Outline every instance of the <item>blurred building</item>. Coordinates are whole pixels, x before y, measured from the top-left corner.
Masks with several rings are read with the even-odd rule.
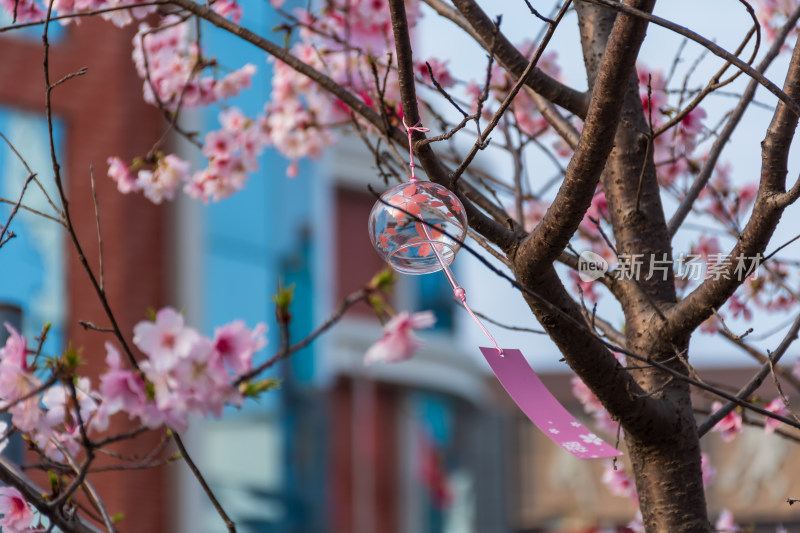
[[[438,323],[422,356],[405,365],[364,367],[362,360],[367,347],[381,337],[381,326],[366,306],[353,310],[326,335],[273,370],[282,381],[281,390],[226,414],[223,420],[196,420],[188,438],[217,496],[244,532],[329,532],[333,533],[509,531],[506,506],[507,438],[503,416],[488,409],[489,391],[483,370],[463,357],[457,344],[452,293],[443,275],[401,279],[393,303],[400,309],[435,309]],[[271,297],[280,285],[295,284],[291,334],[296,342],[325,320],[341,298],[365,285],[384,266],[368,240],[366,224],[374,199],[365,186],[375,180],[360,143],[345,140],[318,162],[302,162],[297,178],[286,178],[287,162],[271,151],[260,159],[261,172],[251,177],[245,191],[210,207],[179,201],[174,219],[177,241],[172,302],[187,312],[188,321],[210,332],[214,326],[236,319],[270,324],[269,344],[262,357],[269,357],[279,346]],[[237,67],[249,61],[260,69],[251,88],[231,103],[248,113],[257,114],[269,97],[270,66],[263,53],[211,27],[203,27],[204,42],[222,65]],[[220,531],[222,523],[190,476],[180,476],[180,511],[175,515],[174,532]],[[255,31],[265,31],[277,24],[266,4],[250,3],[244,6]],[[197,117],[196,129],[218,128],[216,109]]]

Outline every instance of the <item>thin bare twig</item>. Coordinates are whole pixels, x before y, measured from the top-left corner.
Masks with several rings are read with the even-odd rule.
[[[736,399],[743,400],[749,397],[754,391],[760,387],[766,377],[795,340],[800,330],[800,315],[798,315],[791,328],[777,348],[767,359],[767,361],[758,372],[736,395]],[[698,435],[702,436],[706,433],[735,408],[738,402],[730,400],[698,426]]]
[[[533,56],[525,70],[519,78],[505,98],[478,140],[475,143],[468,154],[459,166],[452,174],[450,188],[456,188],[460,177],[473,160],[479,150],[485,148],[489,140],[489,136],[494,128],[499,122],[503,115],[525,83],[526,79],[531,71],[534,69],[545,49],[549,43],[554,33],[556,28],[568,10],[572,0],[567,0],[564,4],[552,23],[549,26],[547,32],[537,48]]]
[[[626,5],[617,3],[610,0],[586,0],[630,15],[639,17],[652,23],[661,26],[686,37],[705,47],[716,55],[730,62],[757,81],[773,94],[796,114],[800,117],[800,105],[760,72],[715,43],[684,27],[667,20]]]
[[[555,24],[555,21],[543,15],[536,10],[532,5],[529,0],[523,0],[529,9],[532,14],[544,22],[550,24]]]
[[[105,294],[104,274],[103,251],[103,243],[97,195],[93,170],[93,166],[90,166],[90,181],[97,228],[98,246],[99,273],[100,281],[100,290]]]
[[[174,431],[173,438],[183,458],[189,467],[191,471],[203,489],[218,514],[223,520],[229,533],[236,533],[236,527],[234,523],[227,514],[219,502],[197,466],[192,459],[185,447],[179,434]]]
[[[29,184],[33,179],[35,175],[33,174],[29,174],[23,184],[23,186],[18,199],[13,206],[6,222],[0,230],[0,247],[2,247],[7,241],[15,236],[14,232],[8,232],[8,228],[16,215],[21,205],[26,191]],[[7,231],[9,236],[6,236]]]
[[[2,138],[23,165],[28,173],[29,176],[32,175],[34,181],[48,203],[59,216],[64,216],[56,206],[48,193],[39,180],[37,174],[32,170],[27,162],[16,148],[4,134],[0,131],[0,138]],[[23,205],[22,208],[49,219],[60,222],[60,220],[27,207]]]
[[[265,370],[271,367],[279,361],[289,356],[307,346],[323,333],[332,327],[345,313],[352,306],[368,297],[371,292],[366,289],[361,289],[352,293],[342,300],[336,310],[318,327],[302,340],[293,345],[280,350],[271,358],[251,371],[243,375],[236,380],[235,384],[238,385],[253,378]]]
[[[54,134],[52,100],[52,91],[56,86],[50,82],[50,44],[48,34],[53,0],[51,0],[49,5],[47,18],[42,36],[44,52],[43,65],[46,89],[45,96],[45,108],[51,161],[54,174],[54,179],[63,208],[62,212],[63,221],[82,266],[86,272],[104,310],[112,325],[116,336],[131,364],[134,368],[138,369],[138,364],[117,322],[116,318],[102,289],[98,280],[89,264],[72,222],[68,201],[61,173],[61,168],[57,154]]]

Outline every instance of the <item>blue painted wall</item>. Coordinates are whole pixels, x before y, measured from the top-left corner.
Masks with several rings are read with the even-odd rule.
[[[0,302],[15,304],[23,309],[23,332],[29,339],[39,334],[45,322],[52,322],[52,329],[43,352],[49,355],[58,355],[62,349],[65,306],[64,235],[62,227],[55,222],[20,209],[8,228],[17,235],[0,248]],[[34,172],[39,173],[41,183],[55,202],[57,195],[53,182],[46,121],[43,115],[24,112],[0,106],[0,130],[19,152]],[[14,202],[18,200],[28,173],[24,166],[5,141],[0,138],[0,197]],[[23,204],[42,212],[54,215],[44,195],[32,181],[25,192]],[[0,229],[5,225],[13,206],[0,203]],[[62,127],[57,121],[54,126],[56,146],[61,146]]]
[[[271,296],[275,293],[279,282],[297,284],[297,296],[292,310],[294,334],[299,335],[308,331],[311,315],[309,262],[311,258],[308,231],[310,180],[310,164],[301,165],[297,178],[286,178],[287,161],[270,148],[260,157],[260,170],[251,176],[245,189],[225,200],[207,207],[204,214],[205,330],[239,317],[251,325],[257,322],[266,322],[269,327],[269,343],[261,359],[274,353],[278,345],[278,333]],[[271,68],[265,53],[217,28],[207,25],[202,30],[205,49],[213,52],[220,65],[233,70],[251,62],[258,70],[251,87],[224,104],[238,107],[251,117],[261,112],[270,95]],[[269,34],[268,30],[279,22],[266,1],[244,1],[244,25],[261,34]],[[220,128],[217,118],[220,108],[215,106],[203,114],[203,130]],[[298,368],[298,374],[306,378],[311,377],[308,368]],[[270,408],[268,400],[260,402],[259,408]],[[313,359],[307,356],[308,365],[313,365]]]
[[[272,300],[279,283],[296,285],[291,328],[293,342],[299,340],[311,330],[313,283],[311,269],[313,245],[310,227],[313,162],[302,162],[297,178],[286,177],[288,162],[270,148],[259,159],[260,170],[251,176],[245,189],[222,201],[203,208],[203,329],[210,333],[214,327],[241,318],[250,326],[263,321],[269,326],[268,345],[255,364],[272,356],[280,345]],[[256,401],[247,401],[241,410],[230,409],[225,416],[275,426],[281,434],[281,451],[274,468],[281,470],[282,486],[243,486],[238,488],[265,505],[282,510],[269,519],[245,523],[246,531],[269,532],[325,531],[318,518],[324,511],[323,494],[312,495],[307,483],[312,478],[321,489],[325,470],[323,450],[324,437],[316,438],[312,459],[298,456],[300,433],[309,423],[299,384],[312,382],[314,377],[313,351],[312,347],[292,356],[269,373],[283,378],[281,389]],[[205,25],[202,30],[204,48],[214,55],[225,69],[236,69],[247,63],[255,64],[258,70],[250,89],[224,104],[238,107],[251,118],[261,112],[270,95],[271,67],[264,52],[210,25]],[[248,0],[242,3],[245,15],[243,25],[265,36],[278,21],[268,3],[261,0]],[[202,114],[202,131],[220,128],[217,117],[221,108],[215,107]],[[311,422],[315,432],[323,428],[318,422]]]

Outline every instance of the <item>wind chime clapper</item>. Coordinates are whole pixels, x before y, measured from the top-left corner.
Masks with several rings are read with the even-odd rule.
[[[466,236],[468,226],[464,208],[457,195],[443,186],[430,182],[422,182],[415,176],[412,131],[429,132],[419,125],[409,126],[404,122],[409,144],[410,181],[391,188],[382,194],[370,213],[368,229],[373,244],[379,255],[396,271],[407,274],[419,275],[443,271],[452,287],[456,297],[492,343],[493,348],[480,348],[491,369],[505,389],[530,420],[552,440],[574,456],[585,459],[619,456],[621,452],[603,441],[574,418],[546,388],[518,349],[501,349],[491,334],[467,303],[465,290],[458,284],[450,267]]]

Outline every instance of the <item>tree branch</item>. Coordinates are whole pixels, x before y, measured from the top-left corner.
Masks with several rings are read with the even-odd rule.
[[[739,124],[742,117],[752,101],[759,83],[756,79],[752,79],[749,83],[721,132],[716,138],[703,166],[675,212],[668,223],[669,235],[674,236],[690,212],[696,200],[710,178],[721,154]],[[777,34],[773,43],[765,56],[756,68],[757,72],[764,73],[772,62],[779,54],[790,31],[794,29],[800,17],[800,6],[792,14]]]
[[[395,39],[396,57],[398,68],[398,80],[403,108],[404,119],[409,126],[417,124],[420,120],[414,81],[413,56],[404,4],[401,0],[390,0],[389,4],[392,20],[392,26]],[[479,212],[463,194],[459,194],[468,217],[469,225],[479,233],[505,250],[512,248],[518,242],[515,233]],[[417,144],[425,139],[424,132],[412,131],[412,140],[416,140],[415,149],[421,163],[430,180],[446,186],[451,186],[450,173],[433,151],[430,144]]]
[[[708,278],[682,301],[673,308],[668,316],[668,327],[665,334],[669,336],[679,331],[691,331],[706,319],[730,297],[745,280],[745,276],[735,270],[740,259],[750,268],[758,266],[757,258],[761,257],[786,207],[785,202],[776,201],[785,190],[789,150],[800,118],[782,99],[776,108],[762,144],[762,162],[761,179],[758,192],[751,216],[728,257],[727,263],[720,270],[719,275]],[[784,86],[784,90],[788,97],[800,101],[800,39],[795,45]]]
[[[776,349],[762,366],[758,373],[737,393],[736,398],[740,400],[745,400],[760,387],[763,382],[770,373],[773,366],[778,362],[798,336],[798,331],[800,331],[800,315],[798,315],[789,331]],[[728,414],[736,408],[737,404],[733,401],[729,401],[705,420],[698,427],[698,435],[701,437],[711,429]]]
[[[221,16],[208,7],[193,0],[170,0],[171,4],[178,6],[222,29],[261,49],[318,84],[325,90],[339,99],[351,109],[381,131],[387,130],[386,125],[379,113],[368,106],[359,98],[328,76],[300,60],[285,49],[245,28]],[[459,194],[465,208],[470,225],[482,235],[504,249],[509,249],[516,243],[517,237],[513,232],[488,217],[472,205],[463,195]],[[435,155],[429,145],[417,149],[417,155],[430,180],[442,185],[447,186],[449,172]],[[407,143],[407,138],[400,129],[392,127],[386,131],[387,138],[401,145]],[[408,50],[410,54],[410,43],[407,43]]]
[[[498,31],[494,23],[478,5],[472,0],[453,0],[454,4],[464,18],[481,38],[480,44],[488,51],[493,54],[499,63],[516,79],[520,79],[528,66],[528,61],[522,53],[512,44],[508,40],[502,32]],[[586,94],[563,84],[546,74],[541,69],[535,68],[524,79],[525,84],[548,100],[582,118],[586,116],[588,100]]]
[[[671,30],[692,40],[703,46],[716,55],[730,62],[757,81],[771,92],[782,102],[792,110],[795,115],[800,116],[800,104],[765,77],[739,58],[728,52],[713,42],[684,27],[662,18],[624,4],[619,4],[609,0],[585,0],[611,8],[624,13],[638,17]]]
[[[494,128],[499,122],[505,112],[516,96],[531,72],[535,69],[535,66],[540,58],[553,35],[558,24],[562,20],[568,9],[570,4],[570,0],[566,0],[564,4],[553,22],[549,26],[546,34],[537,48],[532,58],[528,63],[517,81],[505,97],[501,104],[488,125],[475,142],[467,155],[451,176],[451,183],[455,184],[461,175],[471,163],[478,151],[484,148],[489,143],[489,136]]]
[[[645,31],[646,23],[631,17],[619,17],[614,27],[595,86],[579,144],[567,168],[564,180],[554,200],[535,229],[520,245],[515,261],[518,271],[534,272],[545,269],[560,255],[577,229],[591,203],[606,161],[612,149],[626,90],[634,70],[634,66]]]

